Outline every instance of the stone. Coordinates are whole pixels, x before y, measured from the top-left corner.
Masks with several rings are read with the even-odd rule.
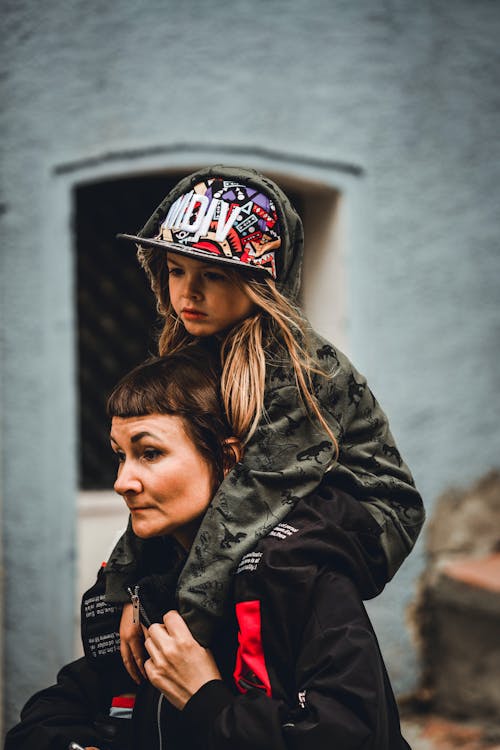
[[[500,726],[500,472],[492,471],[468,489],[447,491],[438,501],[426,531],[427,566],[419,581],[419,593],[410,613],[410,617],[422,661],[422,677],[419,692],[431,710],[462,720],[475,720]]]
[[[428,600],[433,614],[433,637],[427,648],[427,654],[433,665],[433,703],[436,710],[448,715],[496,721],[500,718],[500,553],[480,559],[464,559],[445,565],[430,592]]]

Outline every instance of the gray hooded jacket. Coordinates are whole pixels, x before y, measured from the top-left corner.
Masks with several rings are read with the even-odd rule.
[[[177,596],[179,610],[196,638],[205,646],[209,643],[215,620],[221,616],[232,576],[242,557],[254,548],[258,540],[283,520],[299,499],[306,497],[325,481],[351,494],[363,504],[380,528],[380,541],[387,563],[387,580],[392,577],[413,547],[424,520],[423,504],[410,473],[395,444],[386,417],[362,376],[345,355],[311,330],[307,348],[327,377],[315,376],[314,388],[322,413],[338,442],[339,454],[321,426],[309,417],[298,394],[290,361],[274,352],[267,353],[265,416],[245,448],[244,458],[224,479],[203,520],[179,580]],[[156,297],[160,301],[160,290],[168,288],[165,257],[165,243],[159,238],[161,226],[173,203],[199,183],[213,177],[248,186],[270,197],[276,209],[281,233],[281,244],[276,254],[276,283],[281,290],[295,301],[299,290],[304,245],[302,222],[286,196],[276,184],[254,170],[221,166],[201,170],[180,181],[159,206],[137,236],[124,236],[139,244],[138,257],[149,277]],[[141,541],[133,534],[130,526],[115,548],[107,565],[107,598],[126,601],[126,587],[137,577],[141,554]]]

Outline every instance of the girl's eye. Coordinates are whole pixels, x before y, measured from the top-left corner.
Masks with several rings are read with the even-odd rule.
[[[210,281],[222,281],[226,280],[226,276],[223,274],[209,271],[205,273],[206,278]]]
[[[168,272],[169,276],[181,276],[183,272],[181,268],[177,267],[168,267]]]

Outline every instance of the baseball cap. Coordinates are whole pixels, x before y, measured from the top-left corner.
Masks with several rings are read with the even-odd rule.
[[[304,240],[302,221],[283,190],[272,180],[253,168],[223,165],[219,164],[202,168],[183,178],[172,188],[137,234],[117,234],[118,238],[132,241],[137,245],[139,261],[150,279],[152,288],[161,307],[167,293],[165,273],[164,252],[169,251],[258,273],[264,278],[271,276],[287,296],[296,300],[300,287]]]
[[[251,270],[266,271],[276,280],[276,255],[282,244],[280,224],[275,205],[271,197],[253,187],[237,180],[214,176],[206,178],[178,196],[170,204],[156,234],[152,238],[139,235],[119,234],[120,238],[132,240],[142,247],[161,248],[200,259],[230,264]]]

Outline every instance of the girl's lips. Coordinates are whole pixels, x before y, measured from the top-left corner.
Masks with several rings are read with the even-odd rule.
[[[185,318],[194,320],[203,318],[208,316],[204,313],[196,310],[187,309],[183,309],[182,314]]]

